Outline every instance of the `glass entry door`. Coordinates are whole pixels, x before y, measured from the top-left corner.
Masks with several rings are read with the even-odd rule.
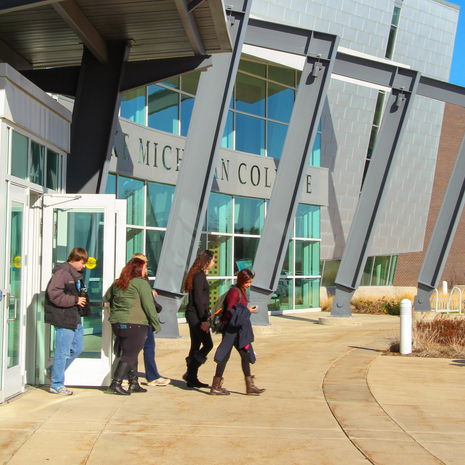
[[[3,340],[4,344],[3,351],[4,355],[3,366],[3,394],[6,399],[24,390],[24,360],[25,342],[24,321],[26,313],[24,275],[24,266],[26,253],[24,236],[27,229],[27,190],[10,184],[8,190],[7,227],[6,270],[6,280],[8,288],[2,302],[5,307],[4,336]]]
[[[108,322],[108,312],[103,306],[103,296],[125,263],[125,201],[116,200],[113,195],[61,195],[59,196],[45,196],[44,201],[43,275],[44,273],[43,289],[45,289],[56,264],[66,262],[70,251],[75,247],[81,247],[87,250],[90,257],[83,275],[83,280],[87,288],[91,304],[92,316],[81,318],[84,329],[84,350],[65,372],[65,385],[100,386],[109,384],[112,355],[111,345],[112,341],[111,326]],[[46,366],[53,362],[55,342],[55,329],[47,324],[46,339]],[[123,245],[117,243],[121,241]]]

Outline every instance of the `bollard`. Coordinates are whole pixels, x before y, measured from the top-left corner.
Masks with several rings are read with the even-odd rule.
[[[448,285],[447,281],[443,281],[442,284],[442,293],[445,295],[449,294],[448,293]]]
[[[402,355],[404,355],[412,353],[412,302],[408,299],[403,299],[400,304],[400,348],[399,350]]]

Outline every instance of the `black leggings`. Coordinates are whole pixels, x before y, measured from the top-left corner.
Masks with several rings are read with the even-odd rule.
[[[238,350],[236,347],[241,357],[241,362],[243,374],[247,377],[251,375],[250,366],[250,356],[249,351],[243,348]],[[232,348],[231,348],[222,361],[217,364],[215,376],[218,377],[222,377],[225,371],[226,365],[229,360],[231,354]]]
[[[206,332],[201,329],[201,322],[194,324],[189,323],[189,329],[190,333],[191,343],[189,354],[189,358],[193,358],[195,352],[199,351],[203,355],[206,357],[213,347],[213,343],[212,338],[210,331]],[[201,344],[203,346],[200,348]]]
[[[128,324],[112,323],[112,329],[121,347],[122,354],[121,357],[121,362],[126,363],[130,365],[137,364],[139,354],[144,346],[149,327],[146,325],[133,324],[127,323]]]

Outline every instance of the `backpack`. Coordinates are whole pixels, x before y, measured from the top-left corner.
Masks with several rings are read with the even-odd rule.
[[[212,316],[210,322],[210,329],[214,334],[221,333],[223,329],[226,322],[225,313],[227,309],[225,308],[224,303],[227,296],[230,290],[221,295],[217,300],[212,310]],[[239,289],[239,298],[238,305],[242,297]]]

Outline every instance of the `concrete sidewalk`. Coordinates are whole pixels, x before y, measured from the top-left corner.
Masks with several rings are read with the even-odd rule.
[[[399,334],[399,317],[361,315],[362,326],[337,327],[317,324],[321,313],[270,317],[276,335],[257,335],[254,347],[258,357],[253,369],[258,387],[264,387],[268,390],[259,397],[246,396],[238,355],[233,353],[225,373],[225,387],[231,391],[231,396],[209,396],[207,390],[187,389],[181,380],[188,343],[186,325],[181,325],[182,338],[171,347],[160,341],[157,346],[157,363],[162,374],[174,380],[168,387],[149,387],[149,392],[119,397],[102,389],[74,388],[74,396],[65,397],[49,394],[45,387],[36,388],[0,407],[0,463],[17,464],[101,464],[130,462],[136,464],[390,464],[463,464],[465,452],[465,361],[380,355],[379,349],[388,347],[388,338]],[[215,366],[212,357],[199,372],[202,381],[211,382]]]

